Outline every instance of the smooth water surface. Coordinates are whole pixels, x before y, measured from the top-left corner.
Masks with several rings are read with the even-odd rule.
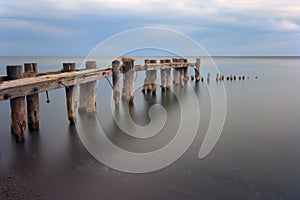
[[[66,110],[64,89],[49,91],[51,103],[46,105],[46,93],[40,93],[40,130],[36,132],[25,132],[25,144],[16,144],[10,133],[10,114],[9,101],[0,102],[0,171],[3,175],[11,173],[28,181],[30,188],[44,199],[226,199],[300,199],[300,156],[299,152],[300,142],[300,93],[298,89],[300,82],[300,58],[234,58],[218,57],[213,59],[223,75],[233,74],[250,76],[245,81],[224,81],[226,91],[227,105],[226,119],[222,133],[216,145],[208,156],[203,159],[198,158],[199,150],[205,136],[211,116],[211,103],[209,89],[218,90],[221,84],[215,83],[213,74],[211,84],[196,83],[190,80],[191,88],[173,88],[187,101],[192,91],[196,93],[200,107],[200,116],[199,129],[195,139],[189,149],[176,162],[158,171],[142,174],[131,174],[114,170],[97,161],[86,149],[79,138],[76,126],[69,126]],[[97,118],[106,135],[113,143],[126,150],[136,152],[147,152],[159,149],[168,143],[175,135],[179,125],[181,112],[176,96],[170,92],[162,94],[158,85],[156,96],[142,94],[139,87],[144,79],[144,72],[138,72],[137,77],[134,105],[129,107],[130,115],[138,125],[145,126],[150,122],[149,110],[152,105],[159,104],[165,108],[167,115],[165,126],[156,136],[145,139],[139,139],[128,136],[116,125],[112,117],[112,111],[122,119],[127,107],[121,104],[118,112],[111,107],[112,90],[107,80],[103,79],[98,82],[97,99]],[[28,58],[1,57],[0,62],[0,74],[5,74],[5,66],[9,64],[22,64],[26,62],[38,62],[40,71],[60,70],[62,62],[75,62],[80,66],[84,58]],[[97,64],[104,67],[110,65],[112,58],[98,58]],[[144,58],[137,58],[137,63],[142,63]],[[194,75],[193,69],[189,69],[189,74]]]

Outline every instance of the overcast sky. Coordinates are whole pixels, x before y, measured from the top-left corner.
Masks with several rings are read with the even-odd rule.
[[[99,43],[115,34],[130,29],[144,27],[161,27],[173,29],[190,36],[206,48],[210,55],[281,55],[300,56],[300,0],[294,0],[277,1],[271,0],[174,0],[65,0],[0,0],[0,56],[85,56]]]

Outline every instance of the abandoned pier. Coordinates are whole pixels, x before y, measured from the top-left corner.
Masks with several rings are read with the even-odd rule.
[[[22,65],[10,65],[6,66],[7,76],[0,76],[0,101],[9,100],[11,109],[11,132],[16,138],[17,142],[22,142],[24,139],[24,133],[27,126],[30,131],[39,129],[39,93],[61,88],[65,88],[66,101],[68,118],[71,124],[76,124],[77,94],[77,84],[80,88],[78,110],[79,113],[85,113],[91,116],[95,114],[96,110],[96,100],[97,80],[112,76],[113,88],[113,98],[116,106],[118,106],[120,99],[125,102],[133,103],[134,99],[134,75],[136,71],[145,71],[145,78],[142,92],[150,92],[155,94],[157,89],[157,71],[160,70],[161,81],[160,85],[162,92],[171,88],[172,84],[183,86],[189,78],[188,67],[192,67],[195,73],[191,77],[192,81],[204,81],[204,77],[200,75],[200,58],[197,58],[195,62],[189,62],[184,58],[162,59],[158,64],[156,60],[146,59],[143,65],[135,65],[133,58],[122,57],[122,66],[119,60],[112,61],[112,65],[106,68],[97,68],[95,61],[86,61],[86,69],[76,69],[75,63],[63,63],[61,71],[39,73],[37,63],[24,63],[24,73]],[[227,80],[244,80],[246,76],[239,76],[231,75],[226,77]],[[224,76],[220,74],[216,74],[216,81],[224,81]],[[123,87],[120,92],[120,74],[123,73]],[[206,79],[209,82],[211,76],[209,72]],[[173,71],[173,82],[171,78],[171,71]]]

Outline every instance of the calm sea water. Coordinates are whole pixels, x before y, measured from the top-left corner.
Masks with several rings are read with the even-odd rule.
[[[180,94],[187,103],[192,91],[196,94],[200,107],[200,115],[199,128],[195,139],[190,147],[178,160],[167,167],[154,172],[142,174],[133,174],[121,172],[110,168],[97,161],[86,149],[82,143],[78,134],[78,127],[69,126],[66,110],[64,88],[49,92],[51,103],[46,105],[46,94],[40,93],[40,132],[25,132],[25,144],[16,144],[10,133],[10,116],[9,101],[0,102],[0,173],[13,173],[27,180],[34,192],[40,193],[43,198],[48,199],[180,199],[300,199],[300,156],[299,152],[300,142],[300,94],[298,88],[300,84],[300,58],[233,58],[219,57],[214,60],[222,74],[233,74],[250,76],[246,81],[224,82],[227,100],[227,109],[224,127],[220,138],[210,154],[202,159],[198,159],[198,153],[209,125],[211,114],[211,103],[209,90],[218,90],[220,85],[216,84],[213,76],[210,84],[201,83],[196,84],[190,80],[191,88],[180,89]],[[142,95],[140,88],[136,88],[134,106],[129,108],[130,115],[138,125],[145,126],[150,122],[149,109],[153,104],[160,104],[165,108],[168,115],[164,128],[155,136],[145,139],[132,138],[124,133],[112,120],[111,99],[112,90],[106,79],[98,81],[97,100],[97,119],[108,137],[113,143],[124,149],[135,152],[147,152],[159,149],[168,143],[174,136],[179,125],[181,113],[178,100],[172,93],[162,94],[159,87],[156,96]],[[21,64],[25,62],[38,62],[40,71],[51,71],[61,69],[61,62],[75,62],[80,65],[84,58],[57,58],[25,57],[21,58],[3,57],[0,60],[0,74],[5,74],[5,66],[9,64]],[[98,66],[109,66],[112,58],[96,58]],[[139,72],[136,77],[136,86],[140,85],[144,78],[144,72]],[[117,113],[122,119],[125,109],[122,103]],[[143,59],[138,57],[136,63],[142,63]],[[186,129],[187,134],[192,130]],[[190,70],[190,75],[195,74]]]

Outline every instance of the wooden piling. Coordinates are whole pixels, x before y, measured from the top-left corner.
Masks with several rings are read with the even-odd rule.
[[[77,102],[76,95],[77,91],[76,90],[76,85],[72,86],[65,87],[66,95],[67,110],[68,118],[70,122],[70,124],[74,125],[76,122],[76,112]],[[68,72],[75,71],[76,68],[75,63],[63,63],[63,70],[64,72]]]
[[[94,114],[96,111],[96,87],[97,89],[96,83],[97,85],[96,81],[93,81],[91,82],[80,84],[80,90],[79,103],[78,112],[81,113],[86,113],[90,116]],[[96,67],[96,62],[94,61],[87,61],[86,64],[86,69],[95,69]]]
[[[173,82],[176,86],[177,85],[180,83],[180,74],[178,69],[177,68],[173,68]]]
[[[207,78],[207,82],[211,81],[210,80],[210,72],[208,72]]]
[[[150,80],[152,94],[156,94],[156,88],[157,74],[156,70],[153,70],[149,73],[151,73]],[[151,65],[152,64],[156,64],[156,60],[150,60]]]
[[[31,131],[38,130],[39,128],[39,95],[38,93],[36,94],[28,95],[26,96],[27,108],[27,117],[28,129]],[[38,71],[37,67],[37,63],[25,63],[24,65],[25,73],[31,76],[36,76],[36,75]]]
[[[166,87],[167,89],[171,89],[172,82],[171,75],[171,68],[167,68],[169,69],[166,69]]]
[[[164,91],[165,91],[167,87],[166,78],[166,69],[162,69],[160,70],[161,74],[161,86],[160,86],[163,92]],[[163,64],[165,63],[165,60],[160,60],[160,63]]]
[[[196,58],[195,74],[196,83],[198,81],[200,81],[200,65],[201,61],[200,58]]]
[[[180,67],[179,69],[178,67],[179,77],[179,84],[182,86],[184,86],[185,82],[184,67]],[[185,63],[186,59],[182,58],[179,58],[179,62],[181,63]]]
[[[118,60],[114,60],[112,63],[113,79],[113,96],[115,104],[116,105],[120,104],[119,103],[120,97],[120,69],[119,71],[120,66],[120,62]]]
[[[97,81],[92,81],[87,83],[86,82],[85,90],[86,88],[86,93],[85,91],[86,97],[86,112],[88,117],[92,117],[95,115],[96,111],[96,103],[97,85]],[[86,64],[86,69],[95,69],[96,67],[96,61],[87,61]]]
[[[171,89],[172,84],[171,73],[171,68],[167,68],[169,69],[166,69],[166,87],[167,89]],[[169,64],[170,62],[171,64],[171,60],[169,59],[165,59],[165,63]]]
[[[147,66],[145,70],[145,75],[144,84],[142,90],[142,92],[146,92],[145,91],[149,92],[151,91],[151,87],[150,83],[149,79],[150,81],[151,72],[147,70]],[[145,59],[144,62],[146,67],[150,62],[150,61],[149,59]]]
[[[126,57],[124,57],[122,58],[123,66],[123,83],[122,96],[122,100],[124,100],[130,103],[133,103],[134,97],[134,59]]]
[[[23,97],[17,97],[15,98],[10,100],[11,114],[11,132],[16,138],[17,142],[22,142],[24,139],[24,134],[26,127],[26,119],[25,102],[25,98]],[[23,77],[22,66],[23,65],[16,65],[14,66],[8,66],[6,67],[8,80],[12,80],[21,78]]]
[[[187,81],[189,80],[188,69],[188,67],[184,67],[184,80]]]

